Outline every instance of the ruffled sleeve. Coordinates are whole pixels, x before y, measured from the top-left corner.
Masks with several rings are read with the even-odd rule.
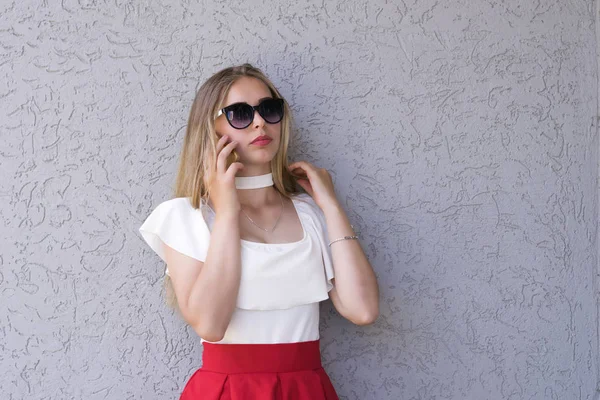
[[[150,247],[162,260],[166,262],[162,242],[175,250],[194,259],[204,262],[208,251],[210,232],[201,211],[192,207],[189,198],[182,197],[165,201],[159,204],[146,219],[139,229],[143,238]],[[168,268],[164,271],[168,276]]]
[[[324,214],[321,209],[310,195],[303,193],[296,196],[298,199],[303,201],[309,206],[306,208],[309,212],[312,220],[315,225],[315,228],[321,249],[323,265],[327,282],[326,281],[328,293],[334,286],[332,281],[334,277],[333,261],[332,257],[331,248],[327,245],[330,241],[327,228],[326,220]]]

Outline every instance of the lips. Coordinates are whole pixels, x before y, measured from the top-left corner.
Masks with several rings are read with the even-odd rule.
[[[259,136],[252,141],[251,144],[264,144],[268,143],[273,140],[268,136],[264,135],[260,135],[262,136]]]

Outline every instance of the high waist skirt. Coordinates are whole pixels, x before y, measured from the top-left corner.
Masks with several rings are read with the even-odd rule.
[[[321,363],[319,340],[305,342],[276,344],[216,344],[203,342],[203,364],[188,380],[179,400],[338,400],[335,390]]]

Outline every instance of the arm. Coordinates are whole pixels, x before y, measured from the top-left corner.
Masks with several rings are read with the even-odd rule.
[[[167,265],[180,310],[185,320],[198,334],[202,338],[213,343],[222,339],[229,324],[236,304],[241,272],[241,251],[240,246],[231,246],[231,243],[239,243],[239,229],[238,216],[233,212],[216,215],[212,230],[211,237],[206,259],[204,263],[180,253],[164,244]]]
[[[377,280],[373,270],[358,240],[342,240],[331,244],[331,250],[334,268],[334,288],[328,293],[337,311],[345,318],[358,325],[366,325],[372,323],[377,319],[379,312],[379,290]],[[331,201],[324,206],[323,210],[327,224],[328,235],[331,241],[344,236],[350,236],[354,234],[347,216],[339,202]]]

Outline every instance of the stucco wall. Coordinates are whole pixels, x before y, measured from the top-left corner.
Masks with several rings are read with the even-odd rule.
[[[298,124],[291,159],[305,159],[332,171],[339,196],[362,237],[361,242],[377,273],[381,287],[381,317],[373,327],[356,327],[339,317],[328,302],[322,306],[322,347],[324,364],[343,399],[594,399],[598,379],[597,258],[598,188],[596,5],[590,1],[288,1],[276,2],[115,1],[3,1],[0,5],[0,239],[0,391],[6,399],[175,399],[202,358],[199,337],[164,306],[161,296],[163,265],[143,242],[136,229],[155,205],[169,198],[189,107],[198,85],[222,67],[249,61],[266,71],[291,104]]]

